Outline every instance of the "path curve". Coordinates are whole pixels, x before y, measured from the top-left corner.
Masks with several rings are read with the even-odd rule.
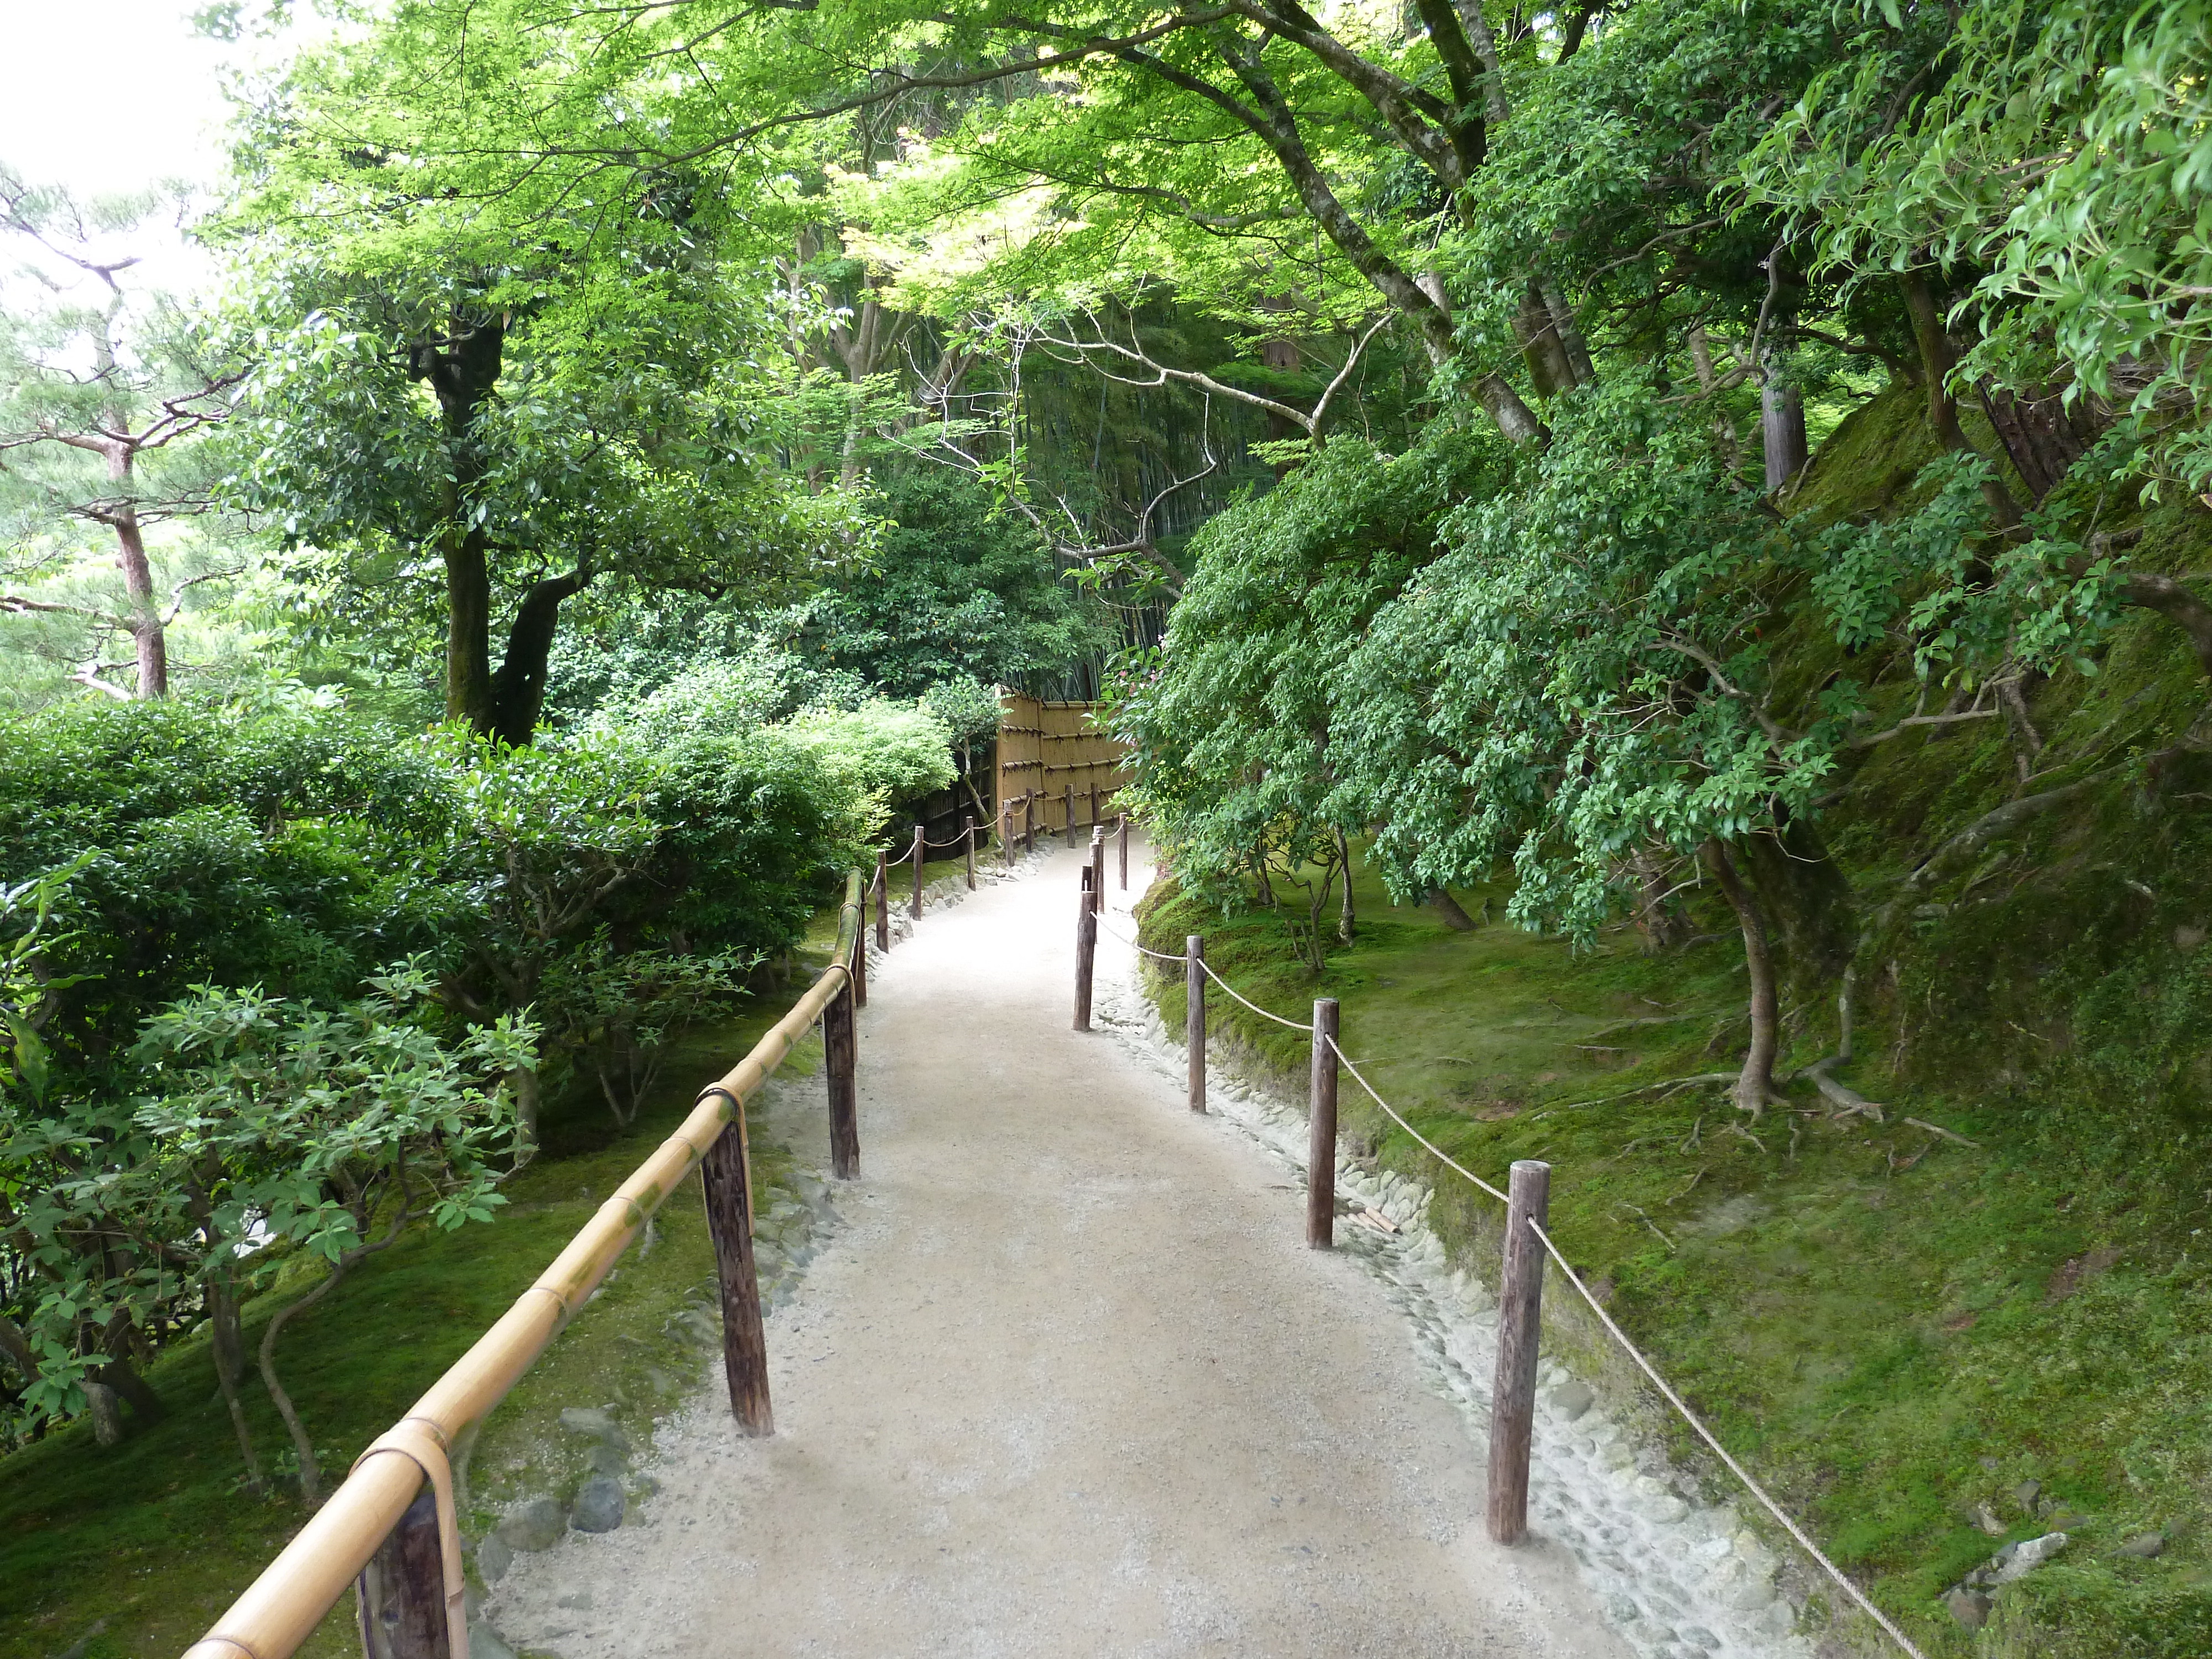
[[[732,1659],[739,1655],[933,1656],[1432,1655],[1619,1659],[1625,1654],[1564,1549],[1540,1541],[1501,1551],[1481,1532],[1482,1466],[1456,1415],[1409,1364],[1407,1326],[1373,1277],[1346,1257],[1303,1248],[1300,1194],[1252,1143],[1187,1111],[1178,1093],[1110,1036],[1068,1030],[1078,854],[1063,852],[928,918],[872,974],[859,1051],[863,1179],[837,1192],[842,1224],[768,1329],[777,1437],[741,1439],[715,1386],[657,1437],[659,1492],[620,1529],[518,1559],[487,1608],[509,1641],[573,1659]],[[1101,975],[1126,971],[1128,946],[1102,935]],[[818,1089],[811,1108],[799,1146],[820,1144]],[[1124,932],[1130,893],[1109,895]]]

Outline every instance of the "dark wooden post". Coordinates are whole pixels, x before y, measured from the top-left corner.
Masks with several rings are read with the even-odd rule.
[[[849,966],[853,979],[854,1005],[856,1009],[867,1006],[867,953],[864,920],[856,919],[856,927]]]
[[[1104,893],[1104,870],[1105,849],[1103,827],[1094,826],[1091,846],[1091,898],[1093,910],[1103,913],[1105,906]]]
[[[1335,999],[1317,999],[1314,1005],[1310,1086],[1310,1141],[1306,1242],[1310,1249],[1333,1249],[1334,1239],[1338,1062],[1334,1042],[1338,1029],[1339,1006]]]
[[[1128,885],[1128,816],[1124,812],[1120,815],[1117,833],[1119,884],[1121,890],[1126,891]]]
[[[1002,803],[999,817],[999,834],[1002,862],[1005,867],[1012,869],[1013,862],[1013,842],[1011,830],[1012,820],[1012,809],[1010,804]]]
[[[1094,827],[1099,825],[1101,820],[1098,785],[1094,776],[1090,785],[1091,822]]]
[[[1066,845],[1071,848],[1077,847],[1077,824],[1074,816],[1074,793],[1072,781],[1064,787],[1065,829]]]
[[[732,1412],[742,1432],[754,1437],[773,1434],[764,1334],[751,1234],[751,1200],[744,1110],[741,1103],[733,1107],[733,1118],[713,1144],[702,1164],[705,1208],[716,1258],[723,1317],[725,1365]]]
[[[975,890],[976,887],[975,860],[975,823],[972,815],[966,815],[964,820],[966,886],[969,890]]]
[[[1511,1164],[1500,1290],[1488,1465],[1487,1523],[1490,1538],[1504,1545],[1517,1542],[1526,1532],[1531,1445],[1546,1253],[1528,1223],[1544,1224],[1547,1217],[1549,1164],[1523,1159]]]
[[[1024,794],[1023,805],[1024,853],[1033,854],[1036,849],[1036,803],[1038,793],[1033,790]]]
[[[834,1177],[842,1180],[855,1179],[859,1174],[859,1148],[855,1072],[856,1051],[853,991],[849,987],[831,998],[823,1009],[824,1063]]]
[[[426,1478],[416,1498],[387,1535],[356,1583],[359,1630],[366,1659],[452,1659],[445,1596],[443,1560],[434,1489]]]
[[[875,925],[878,950],[888,951],[890,945],[888,922],[888,871],[887,851],[880,850],[874,886],[876,906]]]
[[[1091,870],[1086,866],[1083,871],[1076,945],[1075,992],[1073,1029],[1079,1031],[1090,1031],[1097,924],[1091,889]]]
[[[915,830],[911,855],[913,866],[913,879],[909,913],[912,919],[917,921],[921,918],[923,908],[923,866],[926,855],[925,839],[923,827],[918,823]]]
[[[1201,1114],[1206,1111],[1206,981],[1202,935],[1187,936],[1186,973],[1187,995],[1186,1034],[1189,1109]]]

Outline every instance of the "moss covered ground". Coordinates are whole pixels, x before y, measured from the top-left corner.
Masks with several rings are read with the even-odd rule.
[[[2212,1654],[2204,1502],[2212,1456],[2212,1244],[2203,1191],[2147,1186],[2126,1166],[2075,1158],[2008,1097],[1966,1087],[1885,1090],[1886,1122],[1834,1119],[1808,1087],[1798,1109],[1747,1122],[1711,1086],[1667,1091],[1644,1085],[1721,1068],[1741,1040],[1741,948],[1725,938],[1656,957],[1624,932],[1586,956],[1498,923],[1455,933],[1425,909],[1397,908],[1363,874],[1357,938],[1317,978],[1296,960],[1287,931],[1265,909],[1225,917],[1164,885],[1143,907],[1146,943],[1167,951],[1199,932],[1217,969],[1261,1006],[1302,1018],[1317,994],[1340,999],[1344,1048],[1397,1109],[1460,1161],[1496,1182],[1516,1158],[1552,1163],[1553,1231],[1570,1259],[1717,1431],[1932,1653],[2164,1656]],[[1349,1151],[1436,1186],[1437,1223],[1455,1251],[1494,1278],[1495,1207],[1437,1164],[1345,1080],[1340,1109]],[[2064,1526],[2075,1539],[2063,1561],[2008,1592],[1980,1647],[1948,1617],[1938,1597],[2002,1542]],[[1214,997],[1209,1016],[1255,1068],[1300,1093],[1307,1041]],[[1728,1478],[1681,1431],[1673,1449],[1723,1496]],[[1184,992],[1172,975],[1153,988],[1168,1025],[1181,1030]],[[2154,1530],[2166,1540],[2156,1560],[2118,1553],[2120,1542]],[[1469,911],[1502,910],[1502,893],[1461,893]],[[2005,1531],[1992,1538],[1972,1518],[1984,1505]],[[1970,1147],[1904,1121],[1910,1116],[1966,1137]]]

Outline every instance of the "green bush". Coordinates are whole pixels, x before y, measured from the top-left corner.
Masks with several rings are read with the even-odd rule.
[[[818,711],[802,714],[783,728],[792,740],[817,756],[830,775],[877,806],[892,806],[948,787],[956,775],[951,751],[952,736],[942,720],[925,707],[878,700],[848,711]]]

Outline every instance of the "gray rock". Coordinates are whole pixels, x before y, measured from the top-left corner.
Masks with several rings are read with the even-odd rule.
[[[714,1320],[705,1310],[695,1307],[687,1309],[675,1318],[672,1324],[700,1346],[708,1347],[720,1346],[720,1333]]]
[[[575,1610],[592,1610],[593,1607],[593,1599],[588,1589],[558,1597],[556,1605],[560,1608]]]
[[[626,1434],[610,1410],[604,1407],[573,1407],[562,1409],[559,1419],[560,1425],[564,1431],[586,1437],[626,1452],[629,1443]]]
[[[2120,1553],[2142,1559],[2154,1559],[2162,1553],[2165,1544],[2163,1534],[2153,1532],[2131,1536],[2122,1542],[2118,1547]]]
[[[2000,1585],[2015,1581],[2061,1553],[2069,1540],[2065,1532],[2055,1532],[2005,1547],[1990,1562],[1990,1583]]]
[[[2039,1513],[2042,1488],[2039,1480],[2029,1480],[2022,1482],[2015,1488],[2014,1496],[2022,1510],[2032,1517]]]
[[[627,1461],[623,1453],[611,1445],[602,1443],[592,1446],[586,1453],[586,1464],[594,1474],[611,1476],[618,1480],[627,1472]]]
[[[1956,1621],[1968,1631],[1978,1631],[1985,1624],[1992,1606],[1991,1599],[1984,1594],[1960,1587],[1949,1591],[1945,1597],[1945,1605]]]
[[[567,1516],[557,1499],[543,1496],[528,1499],[510,1508],[503,1516],[495,1534],[515,1552],[536,1552],[549,1548],[560,1538],[567,1525]]]
[[[1671,1525],[1680,1522],[1688,1515],[1688,1506],[1680,1498],[1668,1495],[1646,1500],[1640,1507],[1646,1519],[1657,1525]]]
[[[1994,1537],[2002,1537],[2008,1529],[2004,1522],[1996,1516],[1989,1504],[1981,1504],[1969,1512],[1969,1520],[1986,1534]]]
[[[577,1531],[592,1534],[610,1532],[621,1526],[627,1502],[619,1482],[605,1475],[594,1475],[580,1489],[568,1523]]]
[[[1705,1651],[1711,1651],[1722,1647],[1721,1638],[1702,1626],[1679,1626],[1676,1633],[1679,1639],[1691,1647]]]
[[[1569,1379],[1553,1389],[1548,1398],[1552,1407],[1564,1420],[1571,1423],[1577,1420],[1589,1410],[1595,1399],[1595,1392],[1586,1384],[1577,1380]]]
[[[478,1622],[469,1626],[469,1659],[517,1659],[514,1650],[489,1623]]]
[[[496,1583],[512,1566],[514,1553],[511,1546],[495,1531],[479,1543],[475,1553],[478,1572],[484,1583],[489,1585]]]
[[[1771,1584],[1763,1578],[1753,1577],[1739,1585],[1729,1595],[1728,1604],[1732,1610],[1748,1613],[1754,1612],[1769,1605],[1776,1599],[1776,1593]]]

